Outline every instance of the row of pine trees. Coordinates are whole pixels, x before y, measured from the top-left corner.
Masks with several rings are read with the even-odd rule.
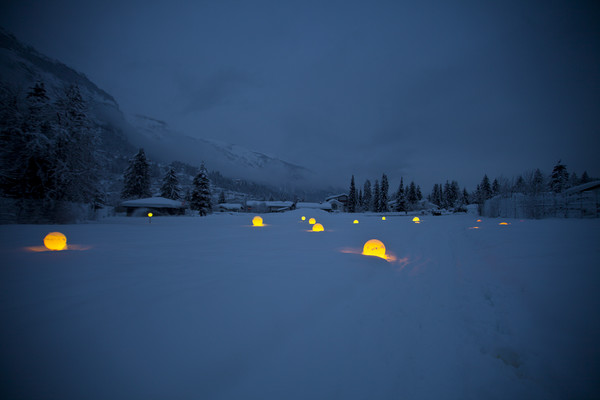
[[[561,193],[568,188],[593,181],[585,171],[580,178],[575,172],[569,173],[566,166],[559,160],[548,177],[544,176],[540,169],[520,175],[514,179],[496,178],[492,183],[486,173],[474,191],[470,193],[465,187],[461,190],[457,180],[447,181],[443,184],[434,184],[431,192],[426,199],[435,206],[445,209],[465,210],[464,206],[470,204],[483,204],[486,200],[499,195],[510,195],[514,193],[520,193],[528,195],[536,195],[546,192]],[[354,175],[352,175],[348,195],[347,211],[352,213],[367,211],[377,212],[398,211],[410,211],[420,208],[419,203],[423,198],[420,187],[412,181],[406,188],[402,177],[398,190],[389,197],[388,193],[389,187],[387,176],[384,172],[380,182],[376,180],[373,188],[369,179],[357,193]]]
[[[129,165],[125,171],[123,177],[123,188],[121,194],[121,198],[127,200],[151,197],[150,165],[146,157],[143,149],[140,149],[136,155],[131,159]],[[212,212],[212,198],[210,181],[204,163],[202,163],[199,172],[194,178],[192,185],[192,189],[188,199],[190,209],[198,211],[200,215],[206,215]],[[182,199],[181,188],[173,166],[164,175],[159,195],[165,198],[175,200]]]
[[[364,183],[363,187],[356,191],[355,178],[352,174],[347,204],[347,211],[351,213],[369,211],[376,212],[399,211],[409,211],[417,208],[418,202],[422,200],[423,196],[419,185],[416,185],[413,180],[406,188],[402,177],[398,190],[390,198],[389,193],[389,183],[387,175],[383,173],[380,181],[376,178],[373,186],[368,178]]]
[[[98,188],[99,165],[97,152],[98,132],[87,115],[87,106],[77,85],[73,85],[66,87],[51,99],[43,82],[38,82],[24,93],[2,85],[0,89],[0,190],[2,197],[16,199],[17,213],[25,216],[17,220],[24,222],[61,222],[70,203],[102,203],[102,195]]]

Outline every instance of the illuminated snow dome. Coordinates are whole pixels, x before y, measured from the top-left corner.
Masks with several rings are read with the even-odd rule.
[[[320,232],[325,230],[324,229],[323,225],[319,223],[315,223],[312,228],[312,231],[316,232]]]
[[[57,251],[65,250],[67,247],[67,240],[65,235],[59,232],[51,232],[45,236],[43,241],[46,248],[50,250]]]
[[[252,220],[253,227],[254,226],[264,226],[262,217],[258,216],[255,216]]]
[[[387,260],[386,251],[385,245],[381,241],[377,239],[369,239],[364,245],[362,255],[374,256],[379,257]]]

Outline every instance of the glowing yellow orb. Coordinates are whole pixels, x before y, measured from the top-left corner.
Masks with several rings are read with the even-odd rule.
[[[309,224],[314,225],[316,223],[316,219],[314,218],[310,218],[309,220]]]
[[[323,225],[319,223],[315,223],[312,228],[312,231],[317,232],[324,231],[324,229]]]
[[[503,222],[499,223],[499,225],[508,225],[508,223],[506,222]]]
[[[384,216],[382,216],[382,220],[384,220],[385,222],[386,218],[385,216]]]
[[[376,239],[369,239],[364,245],[362,254],[364,255],[380,257],[381,258],[387,259],[386,253],[386,249],[383,243]]]
[[[416,223],[416,222],[420,222],[420,221],[419,217],[416,216],[411,220]]]
[[[302,221],[305,221],[306,219],[305,215],[304,217],[303,215],[301,218]]]
[[[66,249],[67,245],[67,240],[65,235],[59,232],[51,232],[45,236],[44,240],[44,244],[49,250],[58,251]]]
[[[481,222],[481,219],[479,219],[475,222]]]
[[[358,220],[354,220],[353,223],[353,224],[357,224],[360,222]]]
[[[258,216],[255,216],[252,220],[253,227],[254,226],[263,226],[263,221],[262,217]]]
[[[150,212],[146,215],[149,217],[152,217],[153,215],[154,214]]]

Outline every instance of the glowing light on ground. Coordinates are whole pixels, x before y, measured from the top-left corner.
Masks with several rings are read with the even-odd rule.
[[[477,226],[473,226],[475,227],[470,227],[467,229],[481,229]]]
[[[314,218],[310,218],[309,220],[309,224],[314,225],[316,223],[316,219]]]
[[[363,255],[379,257],[384,259],[388,261],[395,261],[395,257],[386,253],[386,249],[384,244],[380,240],[376,239],[370,239],[364,244],[362,253]]]
[[[59,232],[51,232],[45,236],[43,241],[46,248],[53,251],[59,251],[67,249],[67,240],[65,235]]]
[[[357,224],[360,222],[358,220],[354,220],[353,223],[353,224]]]
[[[416,216],[411,220],[416,223],[420,223],[420,221],[419,217]]]
[[[385,222],[386,218],[385,216],[384,216],[382,216],[382,220],[384,220]]]
[[[152,217],[153,215],[154,214],[150,212],[146,215],[149,217]]]
[[[506,222],[503,222],[499,223],[499,225],[508,225],[510,224]]]
[[[306,219],[305,215],[304,217],[303,215],[301,218],[302,221],[305,221]]]
[[[262,217],[258,216],[255,216],[252,220],[253,227],[254,226],[258,227],[260,226],[264,226]]]
[[[479,219],[475,222],[482,222],[481,219]]]
[[[325,230],[324,229],[323,225],[319,223],[315,223],[312,228],[312,231],[316,232],[320,232]]]

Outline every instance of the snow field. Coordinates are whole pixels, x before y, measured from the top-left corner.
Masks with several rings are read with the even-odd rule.
[[[600,374],[600,295],[596,292],[600,279],[600,220],[507,220],[511,225],[499,226],[500,219],[485,219],[477,224],[473,215],[422,217],[421,225],[411,222],[412,216],[381,216],[301,210],[280,214],[262,214],[266,227],[252,227],[252,214],[211,215],[204,218],[171,217],[137,218],[113,218],[92,224],[56,226],[0,225],[2,266],[0,270],[0,339],[1,391],[13,398],[142,398],[146,399],[321,398],[370,399],[377,398],[446,399],[593,398],[599,395],[597,379]],[[23,248],[39,245],[50,230],[64,232],[69,244],[89,249],[58,252],[29,252]],[[358,254],[370,238],[380,239],[399,260],[392,263]],[[324,225],[325,232],[310,232],[309,217]]]

